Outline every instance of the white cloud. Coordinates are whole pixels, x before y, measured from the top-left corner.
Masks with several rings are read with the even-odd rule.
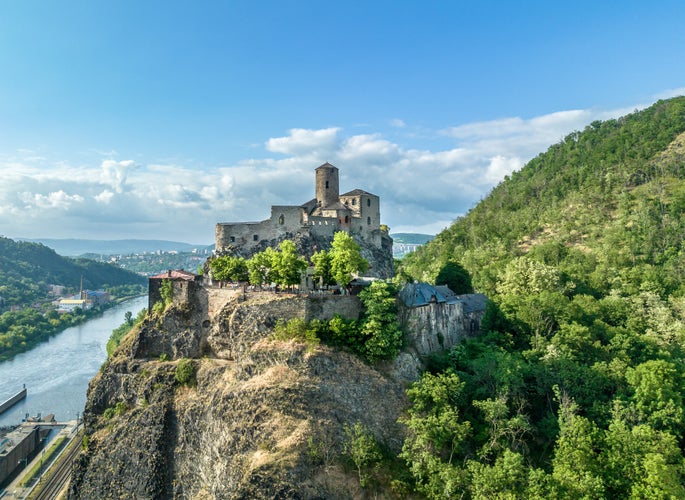
[[[114,196],[114,195],[113,191],[105,190],[100,193],[94,196],[94,199],[98,202],[104,204],[110,204]]]
[[[100,182],[111,187],[118,193],[122,193],[125,182],[129,171],[135,168],[135,163],[131,160],[119,161],[119,162],[112,160],[106,160],[101,163],[101,169]]]
[[[324,154],[329,151],[333,151],[337,145],[339,128],[332,128],[315,130],[296,128],[290,130],[288,136],[268,139],[266,143],[266,149],[269,151],[288,155],[309,154]]]
[[[593,120],[610,118],[625,114],[626,110],[569,110],[530,118],[510,117],[484,122],[463,124],[434,132],[432,136],[453,141],[451,146],[441,149],[408,147],[379,133],[351,134],[338,127],[319,129],[291,129],[286,136],[267,139],[262,146],[267,152],[279,154],[264,158],[247,158],[232,165],[203,166],[106,159],[96,155],[92,165],[46,160],[44,152],[22,151],[0,156],[0,226],[4,234],[16,237],[41,237],[157,238],[211,243],[216,222],[261,220],[268,217],[270,205],[302,203],[314,197],[314,169],[327,160],[341,169],[341,191],[361,188],[379,195],[382,202],[382,219],[395,231],[437,232],[466,212],[505,176],[520,168],[530,159],[575,130],[581,130]],[[394,126],[406,126],[402,120],[396,120]]]
[[[390,125],[393,127],[398,128],[402,128],[406,127],[406,123],[401,119],[397,118],[390,120]]]

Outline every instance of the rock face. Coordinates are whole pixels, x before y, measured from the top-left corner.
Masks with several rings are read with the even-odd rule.
[[[406,405],[404,381],[395,372],[414,373],[405,367],[371,367],[355,356],[322,346],[308,348],[303,344],[266,339],[277,319],[325,317],[341,311],[349,317],[360,313],[351,296],[337,303],[310,302],[302,297],[271,294],[257,294],[245,297],[240,291],[207,290],[193,306],[174,305],[161,317],[151,317],[124,339],[120,348],[91,383],[84,415],[87,438],[72,475],[69,499],[126,498],[363,498],[365,494],[356,478],[356,471],[343,468],[340,458],[345,440],[345,426],[360,422],[373,433],[378,441],[397,453],[405,437],[397,420]],[[195,385],[180,385],[175,376],[181,358],[191,358],[195,369]]]

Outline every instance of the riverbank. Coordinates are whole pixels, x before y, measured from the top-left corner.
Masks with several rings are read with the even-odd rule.
[[[88,384],[107,358],[106,345],[113,331],[125,321],[126,313],[130,311],[135,319],[139,311],[147,307],[147,296],[141,296],[122,303],[114,305],[97,316],[77,325],[68,328],[57,335],[52,335],[44,342],[39,343],[31,350],[18,354],[11,359],[0,362],[0,401],[10,397],[25,384],[28,390],[28,397],[0,416],[0,426],[16,425],[29,415],[54,413],[57,420],[64,421],[76,418],[77,414],[83,411]]]
[[[142,294],[133,296],[117,298],[104,305],[81,311],[77,314],[68,313],[60,315],[55,311],[50,311],[44,314],[31,308],[26,308],[21,311],[6,312],[0,316],[0,362],[9,360],[21,353],[31,350],[39,344],[62,332],[66,329],[83,323],[89,320],[100,316],[107,310],[129,300],[147,295]]]

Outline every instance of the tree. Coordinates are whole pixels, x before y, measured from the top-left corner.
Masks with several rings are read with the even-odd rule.
[[[225,255],[212,259],[209,263],[210,270],[213,278],[219,281],[247,281],[248,277],[248,267],[244,258]]]
[[[371,361],[394,358],[402,347],[402,333],[398,321],[394,286],[381,281],[375,281],[361,292],[359,296],[365,308],[361,331],[365,339],[364,351],[367,358]]]
[[[132,312],[127,310],[124,316],[126,324],[130,325],[129,326],[133,324],[132,316]]]
[[[344,445],[344,451],[352,460],[357,468],[360,485],[365,488],[370,477],[370,469],[379,462],[382,458],[381,450],[372,433],[358,421],[354,426],[345,425],[344,429],[347,439]]]
[[[247,265],[249,273],[249,283],[255,286],[269,285],[273,282],[278,282],[278,277],[273,265],[275,260],[275,252],[271,247],[267,247],[264,251],[255,254],[247,261]]]
[[[347,233],[340,231],[335,233],[330,252],[331,266],[331,273],[336,282],[341,286],[347,288],[352,279],[353,274],[365,271],[368,267],[368,263],[361,255],[359,244]]]
[[[460,264],[449,260],[440,270],[435,280],[435,285],[445,285],[449,287],[451,291],[457,294],[464,294],[473,293],[473,288],[470,275]]]
[[[320,250],[312,255],[311,260],[314,266],[314,272],[313,277],[321,282],[322,286],[327,286],[335,284],[335,281],[332,275],[331,268],[331,255],[324,250]]]
[[[307,269],[307,264],[305,260],[297,254],[296,246],[291,240],[285,240],[279,244],[279,252],[275,252],[272,256],[272,268],[275,272],[277,277],[274,281],[285,287],[291,287],[301,282],[301,275]]]
[[[399,420],[408,427],[408,436],[405,440],[400,457],[405,460],[416,482],[416,489],[430,498],[458,498],[468,484],[466,473],[459,465],[463,461],[462,446],[471,432],[471,426],[468,421],[462,422],[457,405],[466,386],[454,372],[449,372],[436,375],[425,373],[406,393],[412,405],[407,411],[408,417]]]

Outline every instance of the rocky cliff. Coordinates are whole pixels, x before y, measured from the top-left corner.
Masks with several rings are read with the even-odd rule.
[[[415,367],[372,367],[352,355],[323,346],[311,347],[292,342],[281,342],[267,339],[278,318],[330,315],[335,308],[332,304],[307,305],[302,297],[271,294],[244,295],[238,292],[209,290],[193,304],[175,305],[161,317],[151,317],[126,337],[120,348],[91,383],[84,415],[87,437],[73,473],[68,498],[364,498],[368,493],[360,487],[357,475],[342,459],[346,428],[359,422],[372,432],[377,441],[396,454],[401,447],[404,432],[396,420],[406,406],[405,381],[395,373],[415,373]],[[194,367],[194,380],[182,385],[176,374],[188,358]],[[356,314],[350,302],[342,307],[348,316]]]

